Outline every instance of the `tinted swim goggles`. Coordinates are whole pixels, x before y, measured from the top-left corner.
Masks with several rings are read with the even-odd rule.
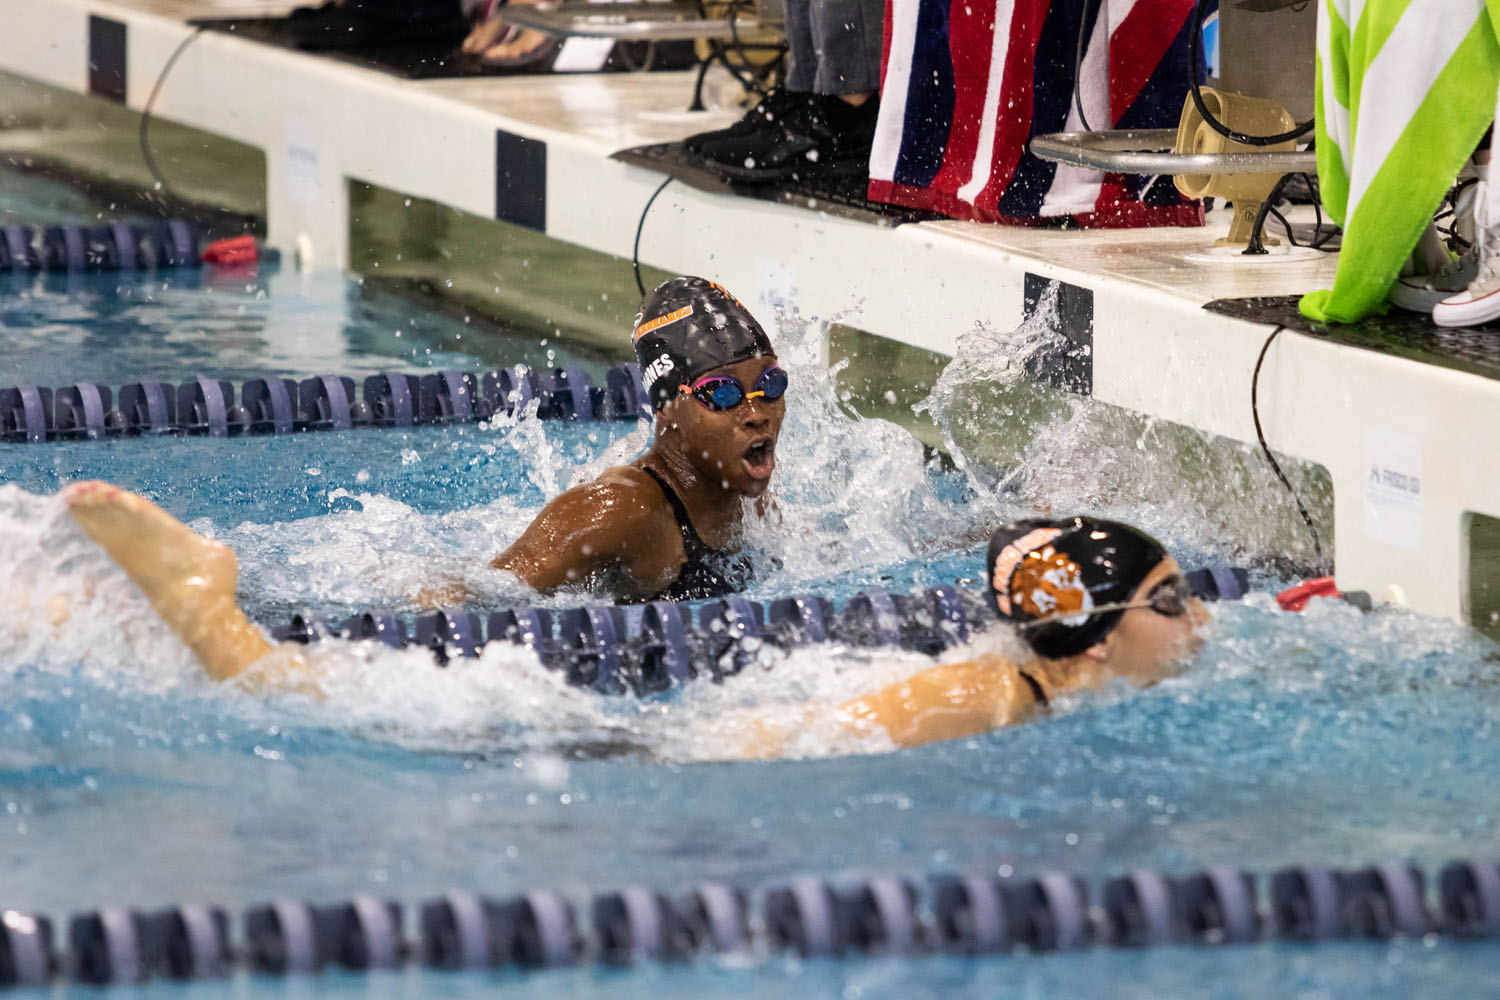
[[[706,376],[685,389],[707,408],[717,411],[730,410],[750,398],[761,397],[768,401],[774,401],[783,397],[788,385],[788,377],[786,372],[778,366],[773,365],[762,372],[749,392],[735,378],[719,375]]]
[[[1187,613],[1189,600],[1194,595],[1182,574],[1175,574],[1158,583],[1142,600],[1102,604],[1076,611],[1057,613],[1018,624],[1018,628],[1024,630],[1061,620],[1068,621],[1071,625],[1072,620],[1136,608],[1147,608],[1160,615],[1170,618],[1181,618]]]

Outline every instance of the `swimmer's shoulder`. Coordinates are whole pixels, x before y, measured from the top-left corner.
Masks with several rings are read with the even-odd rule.
[[[1013,662],[1009,657],[992,652],[978,655],[972,659],[946,664],[936,669],[946,671],[950,683],[959,688],[968,690],[979,702],[989,705],[994,726],[1001,726],[1020,721],[1047,707],[1049,694],[1043,680],[1034,672]]]
[[[670,520],[671,509],[661,486],[642,466],[623,465],[609,468],[584,488],[591,501],[609,506],[621,515],[637,519],[664,515]]]
[[[684,555],[682,542],[673,509],[661,487],[644,469],[636,466],[618,466],[607,470],[588,486],[589,502],[606,515],[599,517],[600,523],[608,522],[609,547],[642,595],[656,594],[675,580]]]
[[[621,546],[671,522],[671,512],[659,487],[642,471],[626,466],[610,468],[591,481],[569,488],[551,500],[522,537],[534,534],[554,547],[565,539],[579,539],[597,554],[616,554]]]
[[[612,538],[616,544],[609,547],[620,554],[640,548],[644,543],[648,549],[660,546],[663,539],[677,537],[672,509],[660,487],[643,469],[633,466],[617,466],[607,470],[592,481],[568,491],[571,506],[595,526],[596,530]]]

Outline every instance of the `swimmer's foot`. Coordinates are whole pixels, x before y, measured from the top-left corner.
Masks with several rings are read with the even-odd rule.
[[[460,51],[465,55],[477,55],[499,42],[514,30],[503,18],[495,14],[475,25],[461,45]]]
[[[562,43],[559,39],[531,29],[514,30],[500,38],[497,42],[482,50],[477,57],[479,65],[487,69],[516,69],[538,65],[552,56]]]
[[[147,499],[102,482],[83,482],[67,487],[62,494],[72,516],[144,592],[159,615],[196,654],[211,677],[221,680],[235,676],[274,648],[246,618],[234,601],[238,564],[231,549],[196,534]]]

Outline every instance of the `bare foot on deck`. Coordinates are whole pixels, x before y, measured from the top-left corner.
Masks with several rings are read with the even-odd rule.
[[[499,12],[500,5],[490,5],[486,16],[473,28],[461,45],[462,52],[478,61],[482,67],[494,69],[528,66],[541,61],[556,47],[552,36],[530,29],[521,29],[508,23]],[[534,3],[536,0],[510,0],[519,5]]]
[[[230,548],[197,535],[145,498],[99,481],[76,483],[64,489],[63,498],[74,518],[144,592],[155,610],[197,655],[212,678],[221,680],[235,676],[274,648],[246,619],[235,603],[237,560]]]

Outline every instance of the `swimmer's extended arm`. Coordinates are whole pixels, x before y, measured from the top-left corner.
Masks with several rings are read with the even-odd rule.
[[[649,594],[670,582],[676,567],[670,561],[674,546],[665,543],[676,538],[676,527],[659,488],[640,470],[624,467],[608,471],[596,481],[565,491],[547,504],[517,541],[493,560],[490,567],[511,572],[529,586],[545,593],[583,580],[594,570],[611,566],[621,566],[640,590]]]
[[[1025,719],[1035,708],[1035,696],[1010,662],[996,656],[934,667],[848,703],[839,710],[840,719],[853,729],[866,731],[880,725],[897,745],[907,747],[970,736]]]
[[[841,706],[834,714],[835,720],[852,733],[865,737],[881,729],[897,746],[910,747],[969,736],[1024,720],[1036,710],[1036,698],[1010,661],[994,656],[933,667]],[[750,720],[742,754],[749,757],[771,759],[785,755],[790,739],[799,731],[819,729],[818,715],[826,719],[826,709],[808,704],[791,713],[790,724],[784,711],[775,718],[760,716]]]
[[[64,489],[62,498],[77,523],[138,585],[162,619],[197,656],[209,676],[218,681],[241,677],[253,663],[257,665],[256,684],[296,685],[305,681],[306,664],[299,648],[288,644],[276,647],[246,617],[236,603],[237,558],[226,546],[198,535],[145,498],[103,482],[79,482]]]

